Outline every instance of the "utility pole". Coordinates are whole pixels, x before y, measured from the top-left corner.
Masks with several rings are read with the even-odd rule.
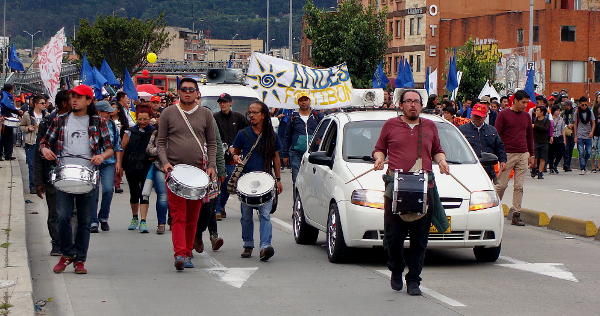
[[[533,45],[534,17],[534,0],[530,0],[530,6],[529,27],[529,41],[528,54],[528,58],[529,62],[534,62],[533,57]]]
[[[31,36],[31,48],[30,57],[33,57],[34,49],[34,39],[35,35],[36,35],[41,32],[39,29],[38,31],[33,34],[32,34],[27,31],[23,31],[23,32],[29,34],[27,35]]]
[[[289,56],[289,60],[292,61],[293,59],[293,49],[292,51],[293,45],[293,0],[289,0],[289,32],[288,36],[289,46],[288,44],[289,53],[288,51]]]
[[[3,42],[4,46],[2,49],[2,62],[3,60],[2,69],[2,74],[4,75],[6,70],[6,66],[5,68],[6,62],[6,55],[5,55],[7,44],[8,44],[6,38],[6,0],[4,0],[3,9]]]
[[[270,0],[267,0],[267,9],[266,20],[267,18],[266,25],[266,37],[265,50],[265,54],[269,54],[270,39],[269,28],[270,10]]]

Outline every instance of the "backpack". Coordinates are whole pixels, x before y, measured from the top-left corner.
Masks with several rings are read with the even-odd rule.
[[[150,140],[152,134],[154,130],[152,127],[148,126],[144,132],[141,131],[137,125],[129,129],[131,133],[127,147],[125,150],[123,160],[123,168],[131,172],[146,172],[151,163],[146,153],[146,149]]]

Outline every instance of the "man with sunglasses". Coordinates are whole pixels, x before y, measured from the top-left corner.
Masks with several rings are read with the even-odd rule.
[[[589,107],[589,101],[587,97],[583,96],[579,100],[579,105],[574,115],[575,119],[574,130],[575,132],[574,141],[577,147],[579,153],[580,171],[580,175],[584,175],[587,173],[586,168],[588,160],[591,156],[593,132],[596,126],[596,122],[593,111]]]
[[[205,171],[212,180],[216,179],[216,139],[213,116],[210,110],[200,105],[197,100],[200,96],[196,80],[189,78],[183,78],[178,89],[181,104],[166,108],[161,114],[158,132],[157,145],[159,158],[163,166],[163,170],[168,176],[175,166],[179,164],[192,165]],[[177,271],[181,271],[185,268],[193,268],[194,266],[191,260],[198,220],[203,200],[188,200],[177,195],[170,190],[167,190],[168,202],[171,217],[172,237],[175,260],[174,264]],[[196,144],[195,139],[184,117],[184,114],[200,144]]]
[[[444,151],[441,146],[437,128],[431,120],[420,118],[423,103],[420,93],[415,90],[405,90],[400,97],[400,105],[403,115],[388,120],[382,128],[381,133],[374,150],[373,155],[375,162],[374,166],[376,170],[383,170],[386,156],[389,162],[386,180],[392,177],[391,181],[386,181],[386,188],[393,184],[394,170],[403,170],[403,172],[422,171],[429,174],[428,192],[428,199],[427,214],[419,219],[413,220],[392,213],[392,203],[391,192],[387,191],[384,198],[384,229],[385,233],[384,242],[386,246],[388,257],[388,267],[391,272],[391,286],[394,291],[401,291],[403,287],[402,273],[407,265],[409,270],[406,275],[407,293],[412,296],[422,295],[420,288],[421,275],[432,217],[439,218],[444,211],[434,207],[435,203],[436,189],[432,171],[432,161],[438,162],[440,173],[449,174],[449,168]],[[410,252],[404,252],[404,240],[410,235]]]

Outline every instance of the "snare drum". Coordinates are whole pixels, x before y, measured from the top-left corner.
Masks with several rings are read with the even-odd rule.
[[[166,183],[169,190],[178,196],[190,200],[200,200],[204,198],[207,193],[210,180],[208,175],[202,170],[194,166],[182,164],[179,164],[174,167],[167,180]]]
[[[98,172],[83,166],[70,164],[55,167],[51,173],[50,180],[56,189],[63,192],[73,194],[85,194],[90,192],[96,188],[98,177]]]
[[[17,118],[12,117],[8,117],[4,119],[4,126],[14,128],[19,127],[20,123],[20,120]]]
[[[427,213],[427,208],[428,173],[424,172],[403,172],[396,170],[394,174],[394,189],[393,196],[392,213],[394,214],[407,215],[405,214],[423,215]]]
[[[240,201],[245,204],[250,206],[257,207],[265,204],[272,200],[275,196],[275,179],[270,174],[263,172],[251,172],[245,174],[239,178],[237,185],[237,194]]]

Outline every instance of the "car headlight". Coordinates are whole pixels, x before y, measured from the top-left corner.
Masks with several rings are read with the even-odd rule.
[[[367,190],[361,189],[359,190],[354,190],[352,194],[351,201],[352,204],[368,207],[379,209],[384,209],[384,191],[374,190]]]
[[[488,190],[490,191],[476,191],[471,193],[469,211],[476,211],[494,207],[499,205],[499,199],[495,191]]]

